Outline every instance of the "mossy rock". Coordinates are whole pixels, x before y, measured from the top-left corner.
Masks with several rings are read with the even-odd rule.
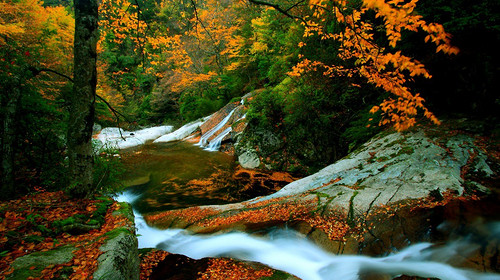
[[[40,277],[43,269],[50,265],[57,265],[66,263],[70,261],[74,256],[72,252],[76,249],[71,246],[65,246],[56,249],[44,252],[35,252],[31,254],[17,258],[13,263],[12,266],[14,268],[14,272],[5,279],[12,280],[21,280],[28,279],[28,277]]]

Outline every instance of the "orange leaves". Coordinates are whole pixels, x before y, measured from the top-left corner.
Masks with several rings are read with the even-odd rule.
[[[317,210],[317,200],[302,199],[298,200],[290,200],[286,197],[262,201],[256,203],[246,202],[244,209],[232,212],[232,211],[221,212],[208,207],[206,208],[194,207],[185,209],[168,211],[163,213],[144,217],[148,223],[157,224],[161,223],[166,224],[173,220],[180,219],[183,225],[188,224],[210,229],[239,225],[259,224],[271,222],[276,223],[294,221],[303,221],[314,227],[319,229],[325,232],[331,240],[344,240],[347,235],[351,231],[351,227],[346,223],[346,217],[341,213],[330,210],[325,214],[320,214]]]
[[[401,33],[405,30],[414,32],[421,31],[428,33],[424,40],[432,42],[436,45],[436,53],[441,51],[447,54],[458,54],[458,49],[450,45],[450,34],[446,33],[442,25],[435,23],[427,23],[415,11],[418,0],[363,0],[361,8],[352,7],[347,1],[334,1],[329,4],[321,0],[310,0],[309,3],[314,15],[305,24],[304,37],[316,36],[323,40],[334,40],[340,43],[338,57],[346,61],[353,61],[354,67],[348,69],[337,65],[327,65],[317,61],[313,61],[303,58],[288,75],[293,76],[300,76],[310,71],[321,71],[328,76],[345,76],[349,77],[360,76],[368,82],[393,94],[396,98],[386,100],[379,105],[372,108],[371,113],[382,111],[382,118],[380,125],[392,124],[397,130],[403,130],[415,125],[418,112],[422,112],[425,117],[435,124],[440,123],[437,119],[423,104],[424,100],[404,85],[411,77],[420,76],[427,78],[432,78],[423,64],[403,54],[399,51],[395,52],[377,45],[374,39],[375,30],[370,22],[363,19],[369,17],[366,13],[370,10],[375,12],[375,17],[383,19],[383,28],[390,47],[394,48],[401,40]],[[325,17],[333,17],[342,27],[341,31],[334,33],[326,33],[323,24]]]
[[[0,252],[8,251],[7,256],[0,258],[0,279],[12,272],[10,265],[17,258],[38,251],[46,251],[63,246],[70,245],[76,248],[73,252],[74,258],[70,261],[61,265],[49,266],[43,269],[41,279],[55,279],[63,267],[73,267],[73,273],[69,279],[91,279],[93,271],[97,268],[97,257],[101,254],[100,247],[106,239],[106,233],[120,226],[128,225],[129,220],[122,216],[116,216],[111,213],[120,207],[115,203],[108,208],[104,218],[106,222],[99,228],[93,229],[87,232],[73,235],[65,232],[61,233],[54,229],[55,222],[77,215],[91,216],[96,210],[96,204],[103,202],[99,200],[70,200],[61,192],[43,192],[16,200],[0,203],[0,209],[9,209],[1,213],[0,236]]]
[[[260,279],[264,277],[269,277],[273,275],[273,272],[269,269],[264,269],[258,270],[242,264],[231,259],[210,259],[208,268],[204,271],[198,279],[207,280],[241,280],[239,279],[255,280]]]
[[[148,252],[145,256],[141,257],[140,270],[140,279],[143,280],[147,280],[151,274],[153,270],[158,264],[160,262],[166,258],[169,254],[169,253],[165,251],[155,250],[151,250],[153,251]]]

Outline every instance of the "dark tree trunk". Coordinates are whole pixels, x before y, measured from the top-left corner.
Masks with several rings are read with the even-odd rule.
[[[72,96],[69,99],[70,103],[67,141],[70,172],[72,183],[70,187],[70,192],[73,196],[80,197],[88,196],[94,192],[92,184],[93,158],[91,141],[92,129],[94,122],[94,107],[96,92],[97,73],[96,68],[96,60],[97,56],[96,49],[98,38],[98,4],[97,0],[74,0],[75,14],[74,66],[74,88]]]
[[[9,92],[10,94],[7,98],[2,118],[2,136],[1,147],[2,161],[1,163],[0,198],[5,199],[12,198],[15,192],[14,177],[14,144],[16,135],[15,132],[15,117],[21,95],[21,85],[17,87],[12,87]]]

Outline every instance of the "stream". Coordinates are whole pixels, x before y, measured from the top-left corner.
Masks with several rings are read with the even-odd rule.
[[[380,257],[374,257],[350,255],[335,255],[324,250],[299,233],[288,229],[278,229],[259,236],[241,232],[205,235],[194,235],[184,229],[170,229],[164,230],[148,226],[142,215],[150,213],[193,206],[230,203],[235,201],[236,197],[231,195],[231,188],[227,186],[217,187],[211,186],[215,179],[224,182],[220,177],[229,175],[235,163],[233,158],[223,153],[207,151],[185,141],[167,144],[148,144],[127,150],[121,155],[127,170],[122,182],[130,187],[116,197],[118,201],[131,203],[134,211],[139,244],[139,248],[156,248],[198,259],[209,257],[228,257],[248,261],[258,262],[275,269],[284,271],[305,280],[315,280],[338,279],[348,280],[365,279],[363,275],[378,275],[383,278],[374,279],[390,279],[403,275],[447,280],[500,279],[500,274],[482,273],[451,266],[455,257],[477,249],[477,244],[472,243],[469,237],[462,236],[438,246],[430,243],[421,243],[413,244],[402,250]],[[493,222],[486,226],[489,238],[498,240],[500,233],[500,222]]]

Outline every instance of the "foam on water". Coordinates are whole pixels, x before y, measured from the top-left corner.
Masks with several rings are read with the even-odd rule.
[[[229,120],[237,108],[237,107],[231,111],[224,119],[211,129],[202,135],[198,144],[200,147],[206,147],[209,142],[208,140],[217,132],[224,127],[224,126]]]
[[[402,275],[449,280],[500,280],[500,275],[494,274],[481,273],[454,267],[445,262],[460,254],[476,248],[465,239],[449,243],[438,248],[430,243],[418,243],[396,253],[383,257],[375,257],[348,255],[335,255],[325,251],[310,241],[305,236],[290,230],[281,230],[272,232],[266,236],[260,237],[240,232],[208,235],[194,235],[185,230],[179,229],[160,230],[148,226],[139,213],[135,213],[136,223],[140,249],[154,247],[173,253],[180,254],[196,259],[221,256],[262,263],[270,267],[290,273],[304,280],[325,280],[330,279],[357,280],[364,273],[387,275],[391,277]],[[118,195],[117,200],[131,203],[140,196],[126,192]],[[500,231],[500,222],[490,224],[492,236],[497,236]]]

